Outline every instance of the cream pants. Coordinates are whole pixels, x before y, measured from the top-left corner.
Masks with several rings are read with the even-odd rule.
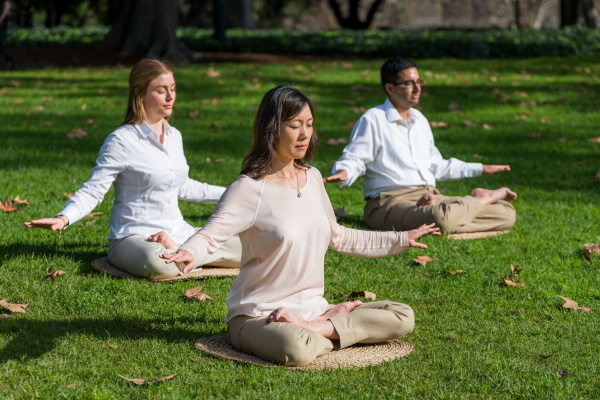
[[[344,348],[357,343],[376,343],[398,338],[409,334],[414,328],[414,312],[408,305],[395,302],[380,301],[363,304],[345,315],[336,317],[330,319],[340,337],[339,341],[328,339],[315,332],[290,323],[274,322],[267,322],[267,317],[261,317],[237,316],[228,322],[230,342],[239,350],[245,353],[252,354],[269,361],[292,366],[301,366],[309,364],[317,357],[330,351],[334,348]]]
[[[109,240],[109,245],[108,256],[111,263],[120,269],[133,275],[143,277],[151,280],[165,278],[174,277],[180,274],[180,270],[175,263],[166,264],[164,259],[159,258],[160,254],[174,253],[177,249],[166,249],[159,243],[147,241],[147,237],[140,235],[133,235],[125,238]],[[241,255],[241,243],[239,237],[236,235],[223,244],[217,251],[204,261],[202,265],[206,265],[235,268],[239,267]]]
[[[435,223],[440,230],[447,233],[458,233],[508,230],[514,225],[516,218],[515,208],[508,202],[501,200],[495,203],[485,206],[477,199],[471,196],[459,197],[443,196],[435,187],[426,186],[413,189],[401,189],[388,192],[382,192],[378,198],[368,200],[364,209],[364,217],[367,224],[371,229],[404,231],[414,229],[424,224]],[[416,203],[425,193],[433,193],[434,205],[417,207]]]

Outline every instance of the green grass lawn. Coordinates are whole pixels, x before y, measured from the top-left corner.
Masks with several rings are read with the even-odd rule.
[[[0,196],[30,200],[13,213],[0,213],[0,299],[28,305],[27,313],[0,320],[0,398],[311,398],[403,398],[426,399],[540,398],[579,399],[600,397],[600,256],[584,259],[583,244],[600,242],[599,183],[593,179],[600,168],[600,145],[587,139],[600,136],[600,59],[533,59],[481,61],[425,60],[418,63],[422,78],[428,82],[419,107],[431,121],[447,122],[448,128],[434,128],[437,146],[446,157],[491,164],[511,164],[512,172],[438,184],[450,194],[465,195],[474,187],[509,187],[517,192],[518,223],[509,235],[473,241],[456,241],[441,237],[424,238],[429,247],[385,259],[356,259],[329,251],[326,260],[326,298],[337,303],[342,293],[361,289],[375,292],[379,298],[409,303],[416,312],[416,330],[406,338],[415,348],[408,358],[364,369],[316,372],[259,367],[207,356],[193,348],[196,338],[225,332],[226,297],[233,278],[206,280],[205,292],[216,300],[204,303],[178,297],[199,282],[156,283],[103,276],[90,268],[90,261],[106,254],[112,189],[97,210],[104,214],[83,220],[61,233],[23,228],[23,221],[54,215],[88,177],[103,139],[121,123],[126,105],[128,68],[47,69],[0,73]],[[377,78],[381,60],[372,61],[213,65],[196,65],[177,69],[178,95],[173,123],[182,132],[191,178],[226,186],[235,179],[250,141],[252,120],[264,92],[278,84],[296,85],[314,100],[321,147],[314,164],[325,176],[344,145],[326,145],[328,139],[347,138],[361,111],[385,100]],[[327,186],[334,207],[343,207],[350,216],[341,223],[362,229],[362,180],[349,189]],[[213,206],[180,203],[186,220],[199,227],[210,216]],[[178,373],[172,381],[138,387],[116,375],[154,379]],[[511,264],[519,266],[525,287],[506,287],[499,275],[509,276]],[[561,295],[595,309],[588,313],[562,308]],[[48,265],[67,271],[54,282],[42,280]],[[423,266],[411,261],[421,254],[440,259]],[[65,136],[79,128],[88,135],[72,140]],[[466,274],[452,275],[447,271],[466,269]],[[557,371],[567,369],[569,375],[558,379]]]

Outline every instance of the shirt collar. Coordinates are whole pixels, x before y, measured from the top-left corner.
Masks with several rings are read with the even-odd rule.
[[[136,125],[137,128],[141,135],[145,138],[149,136],[150,136],[153,132],[155,137],[158,137],[158,134],[148,125],[146,121],[142,121],[139,125]],[[165,136],[169,135],[171,131],[171,127],[166,120],[163,119],[163,126],[165,134]]]
[[[418,113],[414,112],[413,108],[409,108],[409,119],[410,120],[406,121],[402,118],[397,110],[392,103],[388,97],[384,104],[384,108],[388,122],[397,122],[405,124],[412,126],[419,117]]]

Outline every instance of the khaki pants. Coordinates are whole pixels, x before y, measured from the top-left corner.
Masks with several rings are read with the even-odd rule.
[[[120,269],[133,275],[143,277],[151,280],[165,278],[174,277],[180,275],[180,270],[175,263],[166,264],[164,259],[159,258],[160,254],[174,253],[177,249],[166,249],[159,243],[147,241],[147,237],[140,235],[133,235],[125,238],[109,240],[109,245],[108,256],[111,263]],[[202,264],[221,267],[227,267],[236,268],[240,266],[241,250],[241,243],[237,234],[226,242]]]
[[[425,186],[414,189],[402,189],[381,193],[380,197],[368,200],[364,209],[364,217],[367,224],[371,229],[405,231],[414,229],[424,224],[435,223],[440,230],[447,233],[457,233],[508,230],[514,225],[516,218],[516,210],[510,203],[502,200],[492,204],[485,206],[477,199],[471,196],[459,197],[443,196],[435,187]],[[416,202],[426,193],[434,193],[434,205],[417,207]]]
[[[414,328],[414,312],[407,304],[385,301],[378,301],[361,305],[345,315],[330,319],[340,337],[340,341],[333,341],[322,336],[311,330],[305,329],[291,323],[267,322],[267,317],[237,316],[228,323],[230,341],[241,352],[252,354],[269,361],[292,366],[301,366],[309,364],[317,357],[330,351],[334,348],[344,348],[357,343],[375,343],[398,338],[409,334]]]

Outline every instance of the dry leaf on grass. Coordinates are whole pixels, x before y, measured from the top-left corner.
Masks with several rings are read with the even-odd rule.
[[[512,276],[519,277],[520,275],[521,269],[518,268],[518,266],[513,266],[512,264],[510,265],[511,273],[514,275]]]
[[[341,207],[334,210],[334,213],[337,219],[345,218],[349,216],[350,215],[346,214],[345,209],[344,207]]]
[[[162,383],[172,379],[179,374],[175,374],[152,380],[141,378],[127,378],[122,375],[116,374],[127,381],[132,382],[139,386],[140,386],[147,383]]]
[[[588,140],[589,142],[600,143],[600,137],[596,137],[592,138],[589,138]]]
[[[191,120],[192,118],[192,120],[198,117],[199,113],[199,111],[197,110],[194,110],[190,111],[188,115]]]
[[[540,138],[542,137],[542,133],[538,132],[534,132],[526,134],[526,137],[533,138]]]
[[[19,199],[21,198],[17,195],[12,201],[15,203],[20,204],[29,205],[31,204],[28,200],[24,199]]]
[[[448,271],[449,273],[454,275],[459,274],[465,273],[468,271],[460,269],[459,270],[449,271]]]
[[[355,298],[362,297],[366,299],[376,300],[376,294],[372,292],[366,291],[355,291],[353,292],[347,293],[343,295],[342,296],[341,300],[344,301]]]
[[[569,373],[567,369],[562,369],[558,371],[557,370],[556,375],[559,379],[565,377],[569,375]]]
[[[57,270],[53,271],[53,267],[52,266],[48,266],[46,271],[46,275],[42,280],[49,278],[50,278],[53,283],[54,281],[54,280],[57,276],[65,274],[66,272],[62,270]]]
[[[594,180],[597,182],[600,182],[600,170],[596,172]]]
[[[24,103],[24,99],[20,98],[17,98],[12,101],[12,104],[20,104]]]
[[[117,99],[107,99],[103,102],[106,104],[117,105],[121,105],[122,103],[122,101]]]
[[[6,195],[4,202],[0,201],[0,210],[4,211],[5,212],[12,212],[17,211],[17,208],[13,207],[13,203]]]
[[[223,163],[224,161],[224,159],[222,158],[218,158],[213,161],[216,163]]]
[[[552,356],[552,354],[547,355],[542,353],[543,354],[540,354],[537,356],[541,359],[546,359]]]
[[[500,275],[506,285],[509,286],[513,287],[520,286],[525,287],[526,285],[525,283],[509,279],[505,278],[504,276]]]
[[[588,243],[584,245],[584,254],[585,258],[589,261],[591,261],[591,257],[592,253],[595,253],[600,255],[600,244],[590,243]]]
[[[179,297],[186,297],[192,299],[196,299],[202,301],[207,301],[208,299],[213,300],[211,297],[201,291],[204,285],[204,283],[196,287],[187,290]]]
[[[217,133],[220,131],[221,131],[222,128],[223,127],[218,124],[214,122],[213,122],[210,127],[212,132]]]
[[[417,258],[413,260],[413,261],[422,265],[422,266],[426,266],[427,263],[430,262],[437,260],[440,260],[437,258],[432,258],[428,256],[418,256]]]
[[[219,98],[213,97],[209,99],[203,99],[201,100],[202,104],[218,105],[220,102]]]
[[[81,383],[79,382],[75,382],[73,383],[68,385],[67,388],[68,389],[73,389],[81,385]]]
[[[466,126],[473,127],[478,125],[469,120],[463,120],[462,123]]]
[[[64,195],[65,196],[70,199],[73,195],[75,193],[69,193],[65,192],[63,193]]]
[[[208,77],[214,78],[219,77],[221,76],[221,72],[217,70],[212,66],[210,66],[207,71],[206,74]]]
[[[344,124],[345,127],[350,128],[352,129],[352,127],[353,129],[356,123],[354,122],[348,122]]]
[[[440,121],[430,121],[430,126],[434,128],[444,128],[448,127],[448,124],[446,122]]]
[[[1,299],[3,300],[0,300],[0,306],[1,306],[7,309],[12,312],[21,313],[27,313],[29,312],[24,309],[29,305],[27,304],[18,304],[8,303],[5,299]]]
[[[68,139],[72,139],[81,138],[87,136],[87,132],[86,132],[80,128],[76,128],[76,129],[66,135],[66,136]]]
[[[0,320],[3,320],[11,318],[11,315],[9,314],[0,314]]]
[[[556,296],[564,300],[565,302],[562,307],[575,310],[582,310],[586,312],[589,312],[595,308],[581,307],[579,306],[577,302],[566,297],[562,296]]]
[[[456,111],[458,108],[458,103],[454,101],[453,100],[450,104],[449,102],[448,109],[452,111]]]
[[[483,125],[482,123],[482,128],[486,130],[492,129],[491,128],[491,126],[485,123]]]
[[[347,139],[343,138],[334,139],[332,138],[333,139],[328,139],[326,143],[328,145],[333,146],[347,143]]]

